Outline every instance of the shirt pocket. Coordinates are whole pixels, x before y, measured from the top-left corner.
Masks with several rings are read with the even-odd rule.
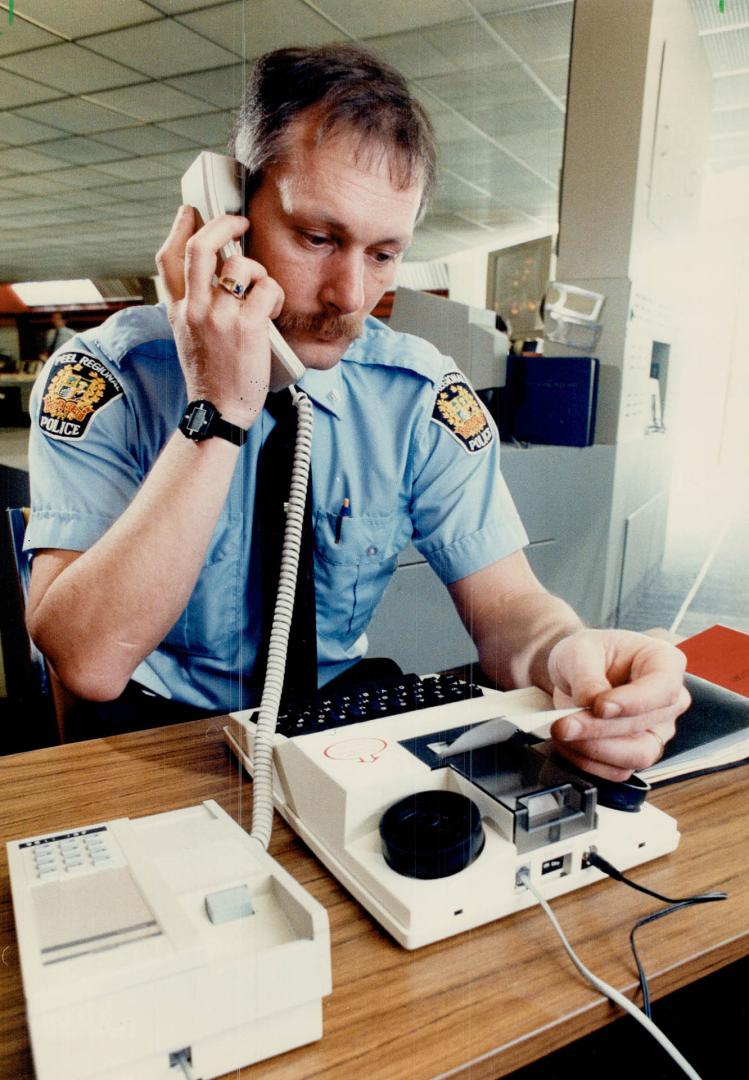
[[[396,513],[354,515],[339,520],[337,513],[318,511],[315,523],[315,573],[318,635],[333,638],[346,645],[353,643],[365,630],[397,564],[397,553],[394,543]]]
[[[227,515],[219,520],[208,548],[197,583],[184,610],[163,641],[170,650],[192,655],[225,659],[230,645],[239,633],[243,582],[239,575],[242,523],[240,517]]]

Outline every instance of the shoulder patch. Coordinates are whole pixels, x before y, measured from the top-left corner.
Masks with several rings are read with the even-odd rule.
[[[99,360],[92,356],[77,352],[68,352],[57,355],[55,367],[49,373],[44,391],[38,420],[39,426],[47,435],[57,439],[80,440],[85,436],[90,421],[94,414],[123,394],[122,385]]]
[[[467,453],[476,453],[486,448],[493,441],[493,434],[483,409],[473,390],[462,373],[456,370],[444,375],[439,385],[431,420],[441,425],[461,444]]]

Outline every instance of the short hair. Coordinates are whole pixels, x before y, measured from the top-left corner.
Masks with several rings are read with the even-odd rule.
[[[276,50],[259,57],[249,78],[230,142],[231,153],[247,168],[247,194],[252,194],[262,181],[263,169],[283,159],[289,125],[305,110],[316,107],[321,117],[315,140],[319,143],[334,131],[350,129],[360,136],[362,146],[381,145],[387,153],[392,179],[403,190],[421,180],[422,196],[418,219],[423,217],[434,187],[436,175],[436,152],[434,132],[427,113],[410,92],[402,74],[368,50],[349,44],[333,44],[319,47],[295,47]]]

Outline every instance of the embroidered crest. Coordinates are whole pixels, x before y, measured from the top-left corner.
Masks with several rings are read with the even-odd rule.
[[[493,434],[481,405],[465,377],[459,370],[444,374],[439,386],[432,416],[432,420],[446,428],[468,453],[474,453],[484,449],[492,442]]]
[[[122,386],[103,364],[95,358],[81,353],[64,353],[59,355],[55,367],[51,370],[44,393],[39,418],[39,426],[47,434],[55,438],[75,440],[84,438],[91,417],[124,392]]]

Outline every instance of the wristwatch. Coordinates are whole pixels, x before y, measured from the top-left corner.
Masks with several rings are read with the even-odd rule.
[[[245,443],[248,431],[225,420],[215,406],[210,402],[204,399],[199,399],[189,402],[179,424],[179,429],[189,440],[200,441],[213,437],[219,437],[241,447]]]

